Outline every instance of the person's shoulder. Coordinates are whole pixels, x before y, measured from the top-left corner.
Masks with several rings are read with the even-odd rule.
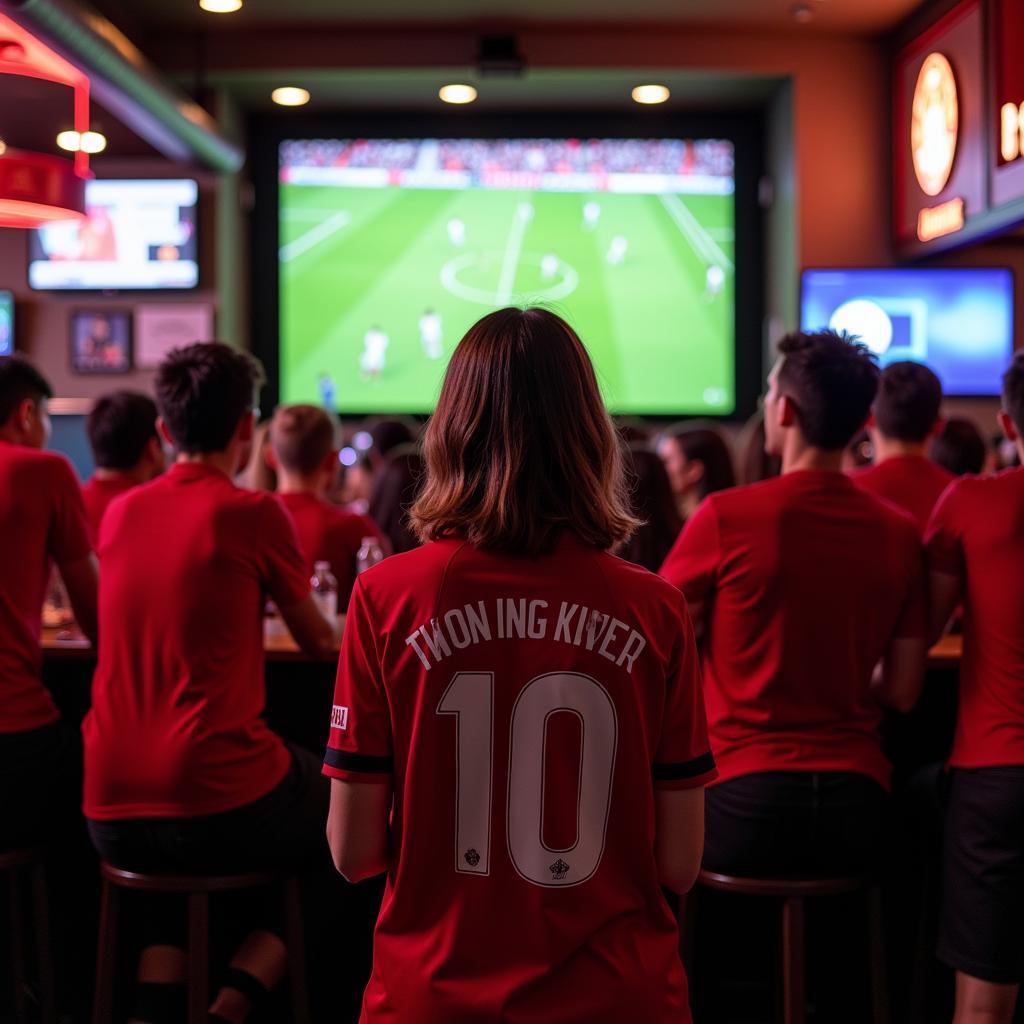
[[[43,476],[47,475],[65,477],[69,474],[77,480],[73,466],[65,455],[58,452],[26,446],[10,444],[0,445],[0,453],[6,461],[13,465],[26,468]]]
[[[358,582],[374,603],[378,600],[391,601],[404,594],[419,592],[431,597],[436,594],[438,586],[456,555],[468,548],[470,552],[476,551],[464,540],[446,539],[430,542],[409,551],[389,556],[359,575]]]
[[[645,615],[666,612],[674,616],[685,614],[685,600],[677,587],[665,579],[641,566],[606,552],[595,552],[603,573],[613,592],[633,609]]]
[[[943,495],[945,502],[970,503],[1002,503],[1007,501],[1024,500],[1024,468],[1017,467],[986,474],[965,474],[953,478]]]
[[[713,513],[720,522],[741,517],[760,518],[766,510],[781,504],[789,490],[789,484],[785,477],[779,476],[714,492],[703,500],[695,515]]]

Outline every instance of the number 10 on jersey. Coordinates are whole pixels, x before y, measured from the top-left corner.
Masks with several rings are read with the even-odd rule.
[[[505,815],[508,854],[517,873],[531,884],[555,888],[577,885],[591,877],[598,868],[605,846],[617,747],[618,724],[614,705],[606,689],[592,677],[577,672],[555,672],[535,676],[519,693],[511,714]],[[439,715],[456,715],[457,773],[455,859],[458,873],[490,875],[492,851],[491,827],[493,803],[494,715],[494,672],[459,672],[453,678],[436,709]],[[546,736],[549,717],[560,710],[578,716],[582,736],[576,810],[576,839],[572,846],[560,849],[548,847],[543,840]]]

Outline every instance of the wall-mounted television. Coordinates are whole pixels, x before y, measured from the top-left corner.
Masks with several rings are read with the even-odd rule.
[[[8,290],[0,290],[0,356],[12,354],[14,348],[14,298],[12,292]]]
[[[343,413],[424,413],[432,410],[447,361],[460,337],[481,315],[508,304],[545,303],[568,318],[590,350],[608,406],[615,413],[658,415],[728,415],[737,411],[736,186],[734,142],[716,135],[636,138],[589,135],[453,136],[438,133],[435,137],[281,137],[276,148],[279,314],[278,381],[281,401],[323,402]]]
[[[29,285],[38,290],[155,290],[196,288],[198,281],[198,252],[196,234],[198,183],[189,179],[119,180],[107,179],[87,182],[85,193],[86,215],[83,219],[53,222],[29,233]]]
[[[1003,268],[883,268],[875,269],[809,269],[802,274],[800,322],[803,330],[833,327],[858,336],[878,355],[881,365],[905,359],[927,363],[941,379],[945,393],[954,396],[997,396],[1001,391],[1001,377],[1013,354],[1014,279],[1011,270]]]

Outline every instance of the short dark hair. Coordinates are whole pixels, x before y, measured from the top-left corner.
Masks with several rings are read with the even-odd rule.
[[[631,512],[622,456],[612,422],[604,406],[589,355],[575,331],[555,313],[537,307],[498,309],[471,326],[451,356],[436,408],[424,436],[425,485],[409,513],[414,530],[423,541],[459,535],[478,548],[530,556],[552,551],[562,530],[572,531],[587,545],[604,550],[627,538],[638,524]]]
[[[843,332],[822,330],[813,332],[796,332],[786,335],[779,343],[778,350],[783,359],[778,378],[779,391],[791,399],[804,437],[810,445],[830,452],[844,449],[866,420],[878,387],[879,370],[875,356],[857,339]]]
[[[265,381],[262,365],[248,353],[217,343],[198,343],[172,350],[161,364],[156,375],[155,390],[160,414],[177,448],[184,453],[200,453],[222,451],[227,447],[243,416],[253,408],[257,390]]]
[[[882,435],[893,440],[908,442],[923,442],[931,432],[938,418],[943,396],[941,381],[931,369],[920,363],[908,361],[891,363],[882,371],[873,408],[876,424]]]
[[[26,359],[18,354],[7,356],[0,356],[0,425],[6,424],[19,404],[27,399],[36,400],[53,398],[53,392],[48,380]]]
[[[286,470],[308,476],[319,470],[336,444],[336,432],[335,423],[324,409],[313,405],[299,404],[279,407],[275,413],[269,428],[270,443],[280,465]]]
[[[731,450],[720,430],[713,424],[706,421],[698,420],[689,423],[685,422],[671,426],[665,432],[664,437],[674,441],[687,461],[699,461],[703,464],[704,472],[699,482],[698,494],[701,501],[711,493],[735,487],[736,479]]]
[[[1002,402],[1004,410],[1010,417],[1019,433],[1024,434],[1024,349],[1016,353],[1010,365],[1003,376],[1002,387]]]
[[[929,455],[933,461],[955,475],[978,474],[984,469],[987,453],[987,449],[985,440],[975,424],[969,420],[961,418],[950,418],[944,423],[942,431],[933,441],[930,447]]]
[[[86,428],[95,463],[100,468],[119,470],[130,470],[138,463],[151,439],[158,437],[156,428],[157,410],[155,402],[146,394],[124,390],[103,396],[96,401],[87,419]]]

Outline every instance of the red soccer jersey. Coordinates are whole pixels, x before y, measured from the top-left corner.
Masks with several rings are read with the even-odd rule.
[[[308,595],[309,584],[290,520],[271,494],[238,489],[223,473],[201,464],[178,464],[161,478],[133,490],[112,504],[104,521],[98,550],[102,564],[99,598],[100,647],[90,710],[83,727],[85,746],[85,814],[92,818],[180,817],[218,813],[256,800],[280,782],[289,767],[288,751],[260,718],[265,699],[262,621],[266,593],[284,608]]]
[[[93,477],[81,488],[90,530],[90,536],[94,545],[98,542],[102,522],[108,507],[114,498],[137,485],[134,481],[122,476],[107,478]]]
[[[344,634],[324,773],[338,779],[393,781],[392,858],[374,942],[374,968],[363,1002],[363,1024],[576,1024],[665,1024],[690,1021],[676,925],[660,888],[654,853],[654,786],[700,787],[713,777],[692,634],[681,596],[642,569],[588,547],[567,532],[552,555],[526,559],[478,551],[464,541],[445,540],[387,560],[357,579]]]
[[[926,457],[909,455],[894,457],[853,473],[850,478],[861,489],[886,499],[909,513],[915,520],[922,535],[927,527],[932,511],[942,493],[957,477]]]
[[[933,513],[926,540],[929,564],[934,571],[961,575],[964,581],[963,651],[960,671],[959,710],[950,763],[953,767],[972,768],[1024,764],[1024,469],[1012,469],[992,476],[961,476],[945,493]]]
[[[41,681],[41,613],[52,559],[60,567],[87,557],[91,549],[79,485],[72,468],[63,456],[0,441],[0,734],[39,728],[59,718],[58,712]]]
[[[842,771],[862,773],[887,786],[891,770],[878,741],[881,712],[869,688],[873,670],[893,636],[920,637],[926,634],[922,547],[910,517],[857,488],[840,472],[797,471],[775,479],[710,495],[691,519],[660,572],[693,602],[704,604],[708,631],[703,643],[704,684],[712,746],[722,781],[753,773],[777,771]]]
[[[345,611],[357,571],[356,558],[364,537],[380,538],[380,532],[376,525],[366,517],[344,510],[317,496],[303,493],[290,493],[277,496],[294,521],[300,549],[306,561],[307,572],[311,577],[316,560],[330,561],[332,571],[338,582],[338,610]]]

